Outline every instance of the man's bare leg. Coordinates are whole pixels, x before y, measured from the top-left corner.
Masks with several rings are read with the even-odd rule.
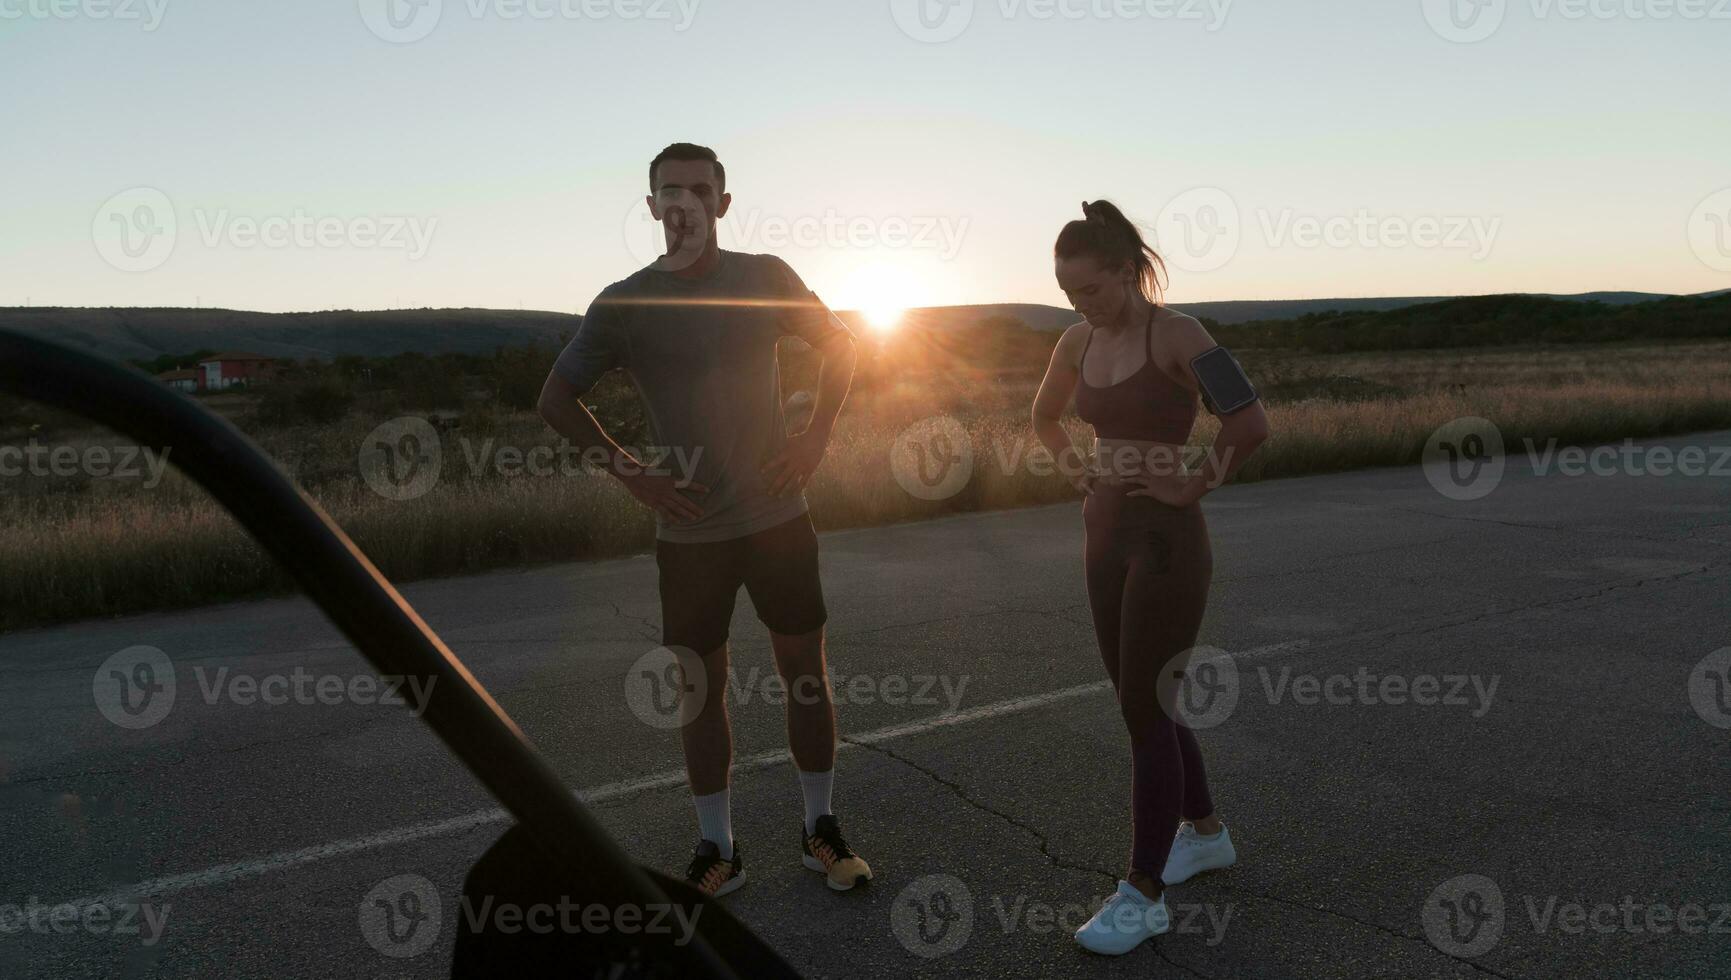
[[[824,648],[824,627],[819,628],[809,633],[793,636],[772,633],[771,638],[777,669],[786,690],[786,724],[789,746],[798,770],[807,773],[827,773],[833,769],[836,741],[836,723]]]
[[[789,746],[797,767],[805,809],[803,860],[807,868],[824,873],[831,889],[848,890],[872,878],[871,867],[848,846],[831,808],[836,747],[836,720],[825,655],[823,627],[809,633],[797,635],[770,634],[778,671],[787,691],[786,720]]]
[[[732,835],[729,786],[732,757],[732,740],[727,704],[728,647],[725,643],[701,658],[682,650],[677,652],[682,674],[680,701],[681,735],[688,775],[703,839],[714,842],[723,858],[732,859],[735,853]]]

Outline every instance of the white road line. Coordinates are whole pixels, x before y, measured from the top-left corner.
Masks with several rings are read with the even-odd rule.
[[[504,809],[491,808],[444,820],[407,825],[368,835],[145,881],[107,894],[73,899],[49,907],[74,907],[80,914],[93,907],[118,907],[197,888],[217,886],[366,851],[465,832],[509,819]],[[993,703],[981,707],[854,735],[844,735],[837,751],[905,738],[945,728],[1013,715],[1110,689],[1105,680]],[[687,778],[683,768],[636,779],[616,782],[576,791],[580,799],[592,804],[629,797],[645,792],[684,786]],[[765,752],[734,761],[734,771],[753,771],[770,768],[792,761],[788,751]],[[1307,647],[1307,639],[1249,649],[1232,655],[1238,661],[1263,658]]]

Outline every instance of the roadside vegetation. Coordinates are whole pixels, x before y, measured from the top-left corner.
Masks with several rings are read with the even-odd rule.
[[[1669,300],[1625,308],[1495,296],[1368,314],[1214,328],[1217,338],[1235,348],[1266,397],[1274,435],[1238,477],[1244,481],[1416,462],[1435,429],[1465,415],[1491,419],[1512,448],[1528,440],[1573,445],[1731,427],[1731,298]],[[350,357],[291,365],[276,383],[197,397],[252,436],[348,532],[384,573],[397,581],[638,552],[651,546],[654,522],[612,479],[582,470],[533,475],[515,461],[559,444],[533,408],[556,350],[500,348],[491,355]],[[914,322],[890,335],[862,335],[862,369],[826,461],[807,492],[818,527],[828,529],[918,520],[954,513],[1055,503],[1075,498],[1065,480],[1046,473],[1026,415],[1056,335],[1001,318],[961,329]],[[138,475],[0,475],[0,630],[288,592],[293,585],[218,506],[170,467],[153,481],[141,459]],[[936,415],[952,416],[966,431],[976,460],[960,491],[939,501],[912,496],[896,479],[890,453],[907,427]],[[429,418],[438,425],[440,474],[432,488],[410,500],[389,499],[364,479],[360,461],[377,426],[407,416]],[[123,440],[69,417],[15,401],[0,401],[0,446],[68,447],[80,459]],[[627,379],[612,375],[588,397],[593,410],[624,445],[645,446],[650,435]],[[795,428],[816,371],[810,351],[783,349],[783,382]],[[1205,446],[1215,430],[1205,414],[1193,442]],[[1085,442],[1088,428],[1071,418],[1072,436]]]

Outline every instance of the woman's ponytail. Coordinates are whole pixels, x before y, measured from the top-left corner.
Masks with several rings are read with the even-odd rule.
[[[1165,285],[1166,269],[1160,256],[1146,243],[1137,227],[1109,200],[1082,203],[1084,219],[1068,222],[1061,231],[1054,246],[1054,255],[1061,260],[1084,255],[1092,257],[1104,268],[1115,268],[1128,263],[1134,269],[1138,284],[1145,298],[1159,306]]]

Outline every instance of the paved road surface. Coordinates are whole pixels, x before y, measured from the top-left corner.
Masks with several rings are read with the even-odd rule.
[[[844,732],[837,802],[851,836],[880,872],[870,890],[835,895],[797,864],[798,787],[786,761],[765,636],[742,602],[736,625],[736,829],[753,879],[728,904],[812,976],[1731,976],[1731,733],[1708,655],[1731,644],[1731,476],[1541,476],[1515,458],[1493,494],[1465,502],[1437,493],[1415,467],[1229,487],[1207,501],[1218,570],[1204,641],[1229,653],[1238,699],[1202,736],[1217,800],[1242,852],[1239,866],[1171,890],[1181,930],[1116,961],[1081,954],[1067,933],[1111,889],[1127,855],[1128,746],[1094,650],[1080,574],[1079,507],[1068,505],[824,535],[823,555]],[[272,600],[0,636],[0,808],[7,831],[0,890],[2,976],[441,977],[465,869],[503,829],[492,804],[413,719],[354,690],[335,704],[249,704],[247,683],[297,674],[342,685],[364,676],[357,657],[306,601]],[[657,866],[681,868],[695,836],[674,733],[654,726],[653,701],[627,697],[632,665],[655,647],[654,563],[641,557],[421,583],[404,591],[632,851]],[[116,726],[97,708],[92,681],[112,654],[144,644],[169,656],[177,694],[168,716],[142,730]],[[425,953],[397,959],[368,943],[358,919],[369,891],[404,874],[427,880],[444,918]],[[78,902],[129,889],[159,921],[154,943],[95,924],[60,935],[18,930],[18,906]],[[1731,446],[1731,432],[1641,444]],[[1399,698],[1433,683],[1438,704]]]

